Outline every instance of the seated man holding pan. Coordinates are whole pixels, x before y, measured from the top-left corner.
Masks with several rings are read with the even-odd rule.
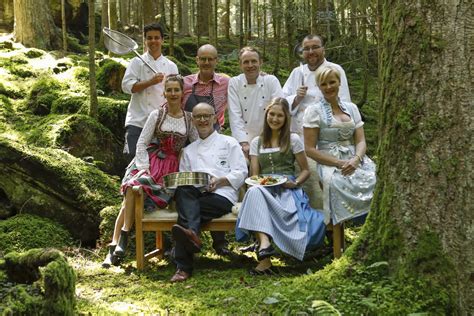
[[[246,162],[239,143],[234,138],[217,133],[213,127],[216,122],[216,116],[213,107],[206,103],[199,103],[192,110],[193,123],[199,133],[199,138],[184,149],[180,162],[180,172],[204,172],[211,175],[211,180],[207,191],[203,192],[191,185],[178,187],[175,192],[176,207],[178,212],[178,223],[172,227],[172,235],[175,242],[175,249],[174,258],[177,265],[177,270],[170,282],[177,282],[184,281],[192,275],[194,254],[200,252],[202,243],[199,237],[201,225],[231,212],[232,207],[238,201],[238,192],[248,173]]]

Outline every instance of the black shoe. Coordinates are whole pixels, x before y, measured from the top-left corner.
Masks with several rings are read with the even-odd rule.
[[[127,245],[128,240],[128,236],[129,232],[127,231],[121,230],[121,232],[118,243],[115,248],[115,250],[113,254],[116,257],[122,259],[125,257],[125,252]]]
[[[239,251],[244,253],[247,252],[253,252],[258,248],[258,244],[257,243],[253,243],[247,246],[238,248]]]
[[[262,249],[258,250],[257,255],[258,262],[259,261],[268,258],[277,254],[277,253],[273,246],[271,244],[269,247]]]
[[[107,269],[110,268],[111,264],[112,266],[116,260],[114,255],[114,251],[116,247],[116,245],[112,245],[108,246],[108,253],[102,264],[102,267]]]
[[[215,247],[214,249],[217,254],[221,256],[228,257],[232,256],[233,254],[231,250],[226,246],[223,246],[219,247]]]
[[[249,270],[249,274],[253,276],[273,275],[278,275],[279,273],[278,271],[271,266],[272,267],[267,268],[263,270],[259,270],[255,268],[253,268]]]

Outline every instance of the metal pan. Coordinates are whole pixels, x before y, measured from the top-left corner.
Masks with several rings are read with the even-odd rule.
[[[173,192],[177,187],[181,186],[192,185],[200,189],[204,190],[208,187],[211,177],[208,173],[202,172],[177,172],[168,174],[163,177],[163,182],[166,190]]]

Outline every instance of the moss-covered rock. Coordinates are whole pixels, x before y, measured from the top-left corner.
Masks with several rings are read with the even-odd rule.
[[[79,67],[74,67],[73,71],[73,75],[75,79],[81,82],[88,82],[89,78],[89,70],[87,67],[77,66]]]
[[[0,189],[4,191],[8,202],[18,211],[22,209],[22,213],[34,214],[53,219],[64,226],[71,234],[74,239],[80,239],[84,245],[94,245],[99,235],[100,210],[109,205],[115,205],[121,200],[118,193],[119,187],[118,178],[112,178],[96,168],[62,150],[50,148],[45,149],[28,146],[17,142],[1,138],[0,143],[0,167],[9,177],[0,177]]]
[[[87,106],[87,97],[84,95],[67,95],[59,97],[58,99],[53,100],[51,108],[51,113],[56,114],[71,114],[78,113],[81,108]]]
[[[186,76],[193,73],[193,72],[188,66],[184,64],[176,58],[172,56],[168,56],[166,57],[173,61],[177,65],[179,72],[182,76]]]
[[[26,53],[25,51],[25,56],[29,58],[36,58],[40,57],[44,55],[44,52],[45,51],[33,48],[31,49],[29,49]]]
[[[0,252],[7,253],[12,251],[21,252],[34,248],[52,247],[57,248],[61,248],[65,246],[72,246],[73,240],[69,232],[59,224],[49,219],[29,214],[20,214],[0,222]]]
[[[105,59],[100,65],[97,71],[97,82],[98,88],[106,93],[113,93],[111,92],[120,93],[122,90],[121,85],[122,79],[125,73],[125,67],[117,61],[110,59]]]
[[[109,129],[116,138],[123,142],[123,137],[125,133],[124,125],[129,101],[127,100],[119,100],[106,97],[99,97],[98,100],[99,104],[98,109],[98,119],[100,123]]]
[[[181,39],[177,40],[176,45],[177,46],[181,47],[184,52],[185,55],[190,56],[196,56],[197,50],[198,48],[196,43],[193,39],[189,38],[183,38],[185,39]]]
[[[7,304],[5,309],[9,311],[13,314],[36,314],[59,315],[73,315],[75,306],[75,289],[76,277],[74,271],[68,264],[66,259],[62,253],[54,249],[32,249],[25,253],[21,253],[11,252],[5,256],[5,266],[9,280],[17,283],[26,283],[27,284],[36,283],[39,289],[44,289],[42,296],[42,300],[36,295],[32,295],[23,290],[20,297],[13,297],[9,294],[6,300]],[[18,286],[22,289],[22,284]],[[16,300],[20,298],[20,303]]]
[[[27,107],[33,114],[38,115],[46,115],[50,113],[52,102],[59,97],[60,92],[66,88],[66,85],[60,82],[52,77],[48,76],[44,76],[36,81],[31,88],[27,98]]]
[[[127,163],[122,153],[123,149],[123,143],[117,140],[109,130],[89,116],[83,115],[73,115],[62,121],[62,128],[57,130],[57,136],[55,141],[55,145],[61,148],[67,148],[69,153],[79,158],[88,157],[93,157],[93,160],[100,163],[99,168],[111,174],[122,175]]]

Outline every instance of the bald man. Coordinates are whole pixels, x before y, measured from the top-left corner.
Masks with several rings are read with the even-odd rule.
[[[184,172],[204,172],[211,175],[209,188],[206,192],[202,192],[197,188],[191,185],[178,187],[175,192],[176,208],[178,212],[178,223],[172,227],[172,234],[175,244],[174,259],[177,265],[176,274],[171,278],[171,282],[180,282],[189,278],[192,274],[194,253],[200,252],[202,243],[199,236],[202,224],[231,212],[233,206],[238,200],[238,191],[243,184],[248,172],[244,156],[239,143],[234,138],[221,134],[214,130],[214,125],[216,118],[213,107],[205,103],[199,103],[192,109],[193,123],[199,133],[199,138],[184,148],[180,161],[179,171]]]
[[[196,62],[199,68],[199,73],[184,77],[184,87],[183,108],[187,111],[191,112],[195,105],[201,102],[205,102],[213,106],[214,110],[217,115],[217,121],[214,127],[218,131],[224,124],[224,114],[227,107],[227,92],[229,77],[215,73],[216,66],[218,62],[218,54],[216,48],[209,44],[205,44],[198,49],[196,58]]]

